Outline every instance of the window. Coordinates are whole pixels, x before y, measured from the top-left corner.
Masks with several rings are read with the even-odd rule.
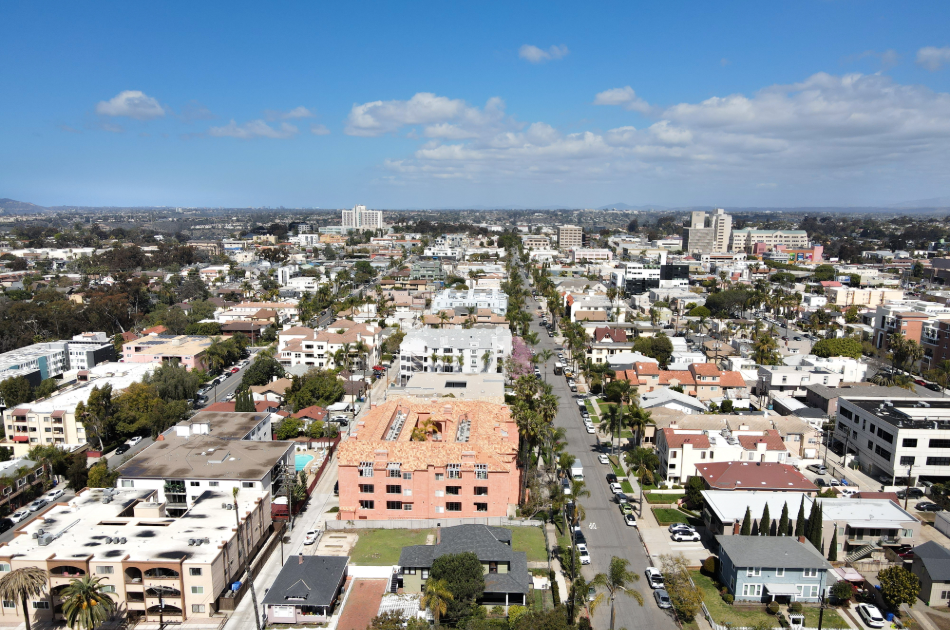
[[[475,511],[478,512],[487,512],[488,510],[488,504],[486,503],[475,503]]]
[[[402,501],[387,501],[386,505],[388,510],[402,510]]]
[[[497,574],[498,572],[498,563],[494,561],[490,561],[492,562],[489,562],[489,574]]]
[[[460,464],[447,464],[447,474],[449,479],[460,479],[461,475]]]
[[[775,576],[778,577],[784,577],[785,573],[785,569],[783,568],[777,568],[775,572]]]
[[[11,571],[11,567],[9,563],[0,563],[0,572],[7,572]]]
[[[386,485],[386,494],[402,494],[402,485]]]
[[[453,495],[457,496],[460,495],[461,487],[459,486],[447,486],[446,489],[446,494],[449,495]]]
[[[421,579],[425,580],[426,579],[428,578],[429,574],[429,569],[427,568],[422,568],[420,574],[421,572]]]
[[[403,503],[403,510],[406,511],[412,511],[412,508],[413,504],[411,503]]]
[[[201,576],[202,574],[202,568],[197,568],[193,567],[189,569],[189,572],[190,576]]]
[[[402,475],[402,479],[405,480],[411,480],[412,478],[412,473],[410,472],[403,472]]]
[[[705,460],[707,455],[706,451],[702,451],[701,454],[701,460]]]
[[[915,456],[902,456],[899,463],[903,466],[909,466],[915,463]]]
[[[443,481],[444,479],[444,474],[442,473],[435,473],[435,481]]]
[[[902,533],[902,537],[906,538],[910,538],[913,537],[914,533],[912,529],[902,529],[901,531]]]
[[[748,567],[747,570],[747,577],[751,577],[755,576],[756,577],[761,575],[761,568],[759,567]]]
[[[114,566],[96,566],[96,574],[101,575],[110,575],[114,573]]]
[[[474,495],[477,496],[487,496],[488,494],[488,487],[480,486],[476,486],[474,489]]]
[[[676,451],[672,451],[670,454],[670,459],[676,459],[678,454],[678,452]]]
[[[761,597],[762,593],[762,584],[744,584],[743,586],[742,595],[745,597]]]
[[[875,452],[880,456],[889,461],[891,460],[892,454],[891,452],[885,449],[880,446],[875,446]]]
[[[5,609],[15,609],[16,605],[14,601],[10,600],[3,600],[2,603],[2,607]]]
[[[203,604],[192,604],[191,609],[192,609],[192,613],[204,613],[205,611],[205,605]]]
[[[819,586],[817,585],[796,585],[799,592],[798,595],[805,598],[817,598],[818,594]]]
[[[32,602],[32,609],[43,610],[48,610],[50,606],[48,601],[36,601]]]
[[[950,448],[950,439],[929,439],[929,448]]]
[[[359,503],[360,509],[365,510],[373,510],[375,504],[373,500],[360,500]]]
[[[209,481],[208,483],[209,487],[219,487],[219,482],[217,481]]]
[[[803,570],[803,577],[810,578],[817,577],[818,573],[818,571],[816,568],[808,569],[807,568]]]
[[[106,584],[101,584],[100,587],[101,588],[103,592],[111,593],[115,593],[116,592],[115,587],[114,585]]]
[[[361,462],[359,465],[359,477],[373,477],[373,462]]]
[[[401,478],[401,463],[389,463],[387,466],[387,477],[394,478]]]
[[[198,481],[190,481],[189,484],[192,487],[200,487],[200,482]]]
[[[884,440],[890,444],[893,444],[894,437],[892,434],[885,431],[879,427],[877,430],[877,435]]]
[[[946,466],[950,465],[950,457],[928,457],[925,463],[929,466]]]
[[[416,573],[416,568],[414,567],[406,567],[403,569],[403,573],[409,575],[415,575]]]
[[[242,488],[252,489],[256,486],[254,482],[242,482]]]
[[[950,591],[941,591],[940,599],[943,600],[950,599]],[[6,601],[4,601],[4,607],[6,607]]]
[[[204,592],[204,587],[202,586],[192,586],[191,589],[191,594],[203,594]]]
[[[447,511],[452,512],[460,512],[462,508],[461,502],[447,502],[446,507]]]
[[[906,448],[913,448],[917,447],[918,439],[906,438],[902,440],[902,446]]]
[[[372,484],[359,484],[359,492],[362,493],[373,493],[374,491],[374,485]]]
[[[488,480],[488,475],[487,464],[475,464],[475,475],[476,479],[481,480]]]

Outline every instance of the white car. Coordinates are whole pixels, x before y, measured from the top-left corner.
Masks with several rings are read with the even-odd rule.
[[[645,571],[646,578],[648,583],[652,589],[661,589],[665,587],[663,576],[659,569],[655,567],[648,567]]]
[[[54,501],[58,499],[64,495],[64,490],[60,488],[61,489],[54,489],[47,493],[44,498],[48,501]]]
[[[678,530],[672,534],[672,540],[679,542],[696,542],[701,541],[701,535],[697,532],[690,532],[682,530]]]
[[[41,509],[46,506],[49,502],[44,498],[42,497],[35,500],[29,505],[29,509],[31,512],[35,512]]]
[[[600,454],[598,457],[598,461],[603,464],[610,464],[608,455],[604,454]]]
[[[625,524],[628,526],[636,527],[637,525],[636,517],[632,513],[628,513],[624,515]]]
[[[869,604],[863,603],[857,605],[857,611],[866,625],[872,628],[883,628],[885,621],[879,610],[876,606]]]
[[[311,545],[315,543],[318,537],[318,531],[314,530],[310,530],[306,532],[305,536],[304,545]]]
[[[134,436],[127,441],[127,443],[133,446],[137,444],[142,440],[142,436]]]
[[[579,548],[578,551],[578,556],[580,560],[582,565],[587,565],[591,564],[591,558],[588,551],[585,546],[583,549]]]
[[[830,479],[826,481],[827,486],[832,487],[837,487],[842,486],[841,482],[834,478],[830,478]]]
[[[596,429],[593,425],[589,424],[588,424],[586,425],[585,426],[586,432],[589,434],[594,434],[596,433]]]
[[[27,508],[21,508],[12,514],[8,517],[14,524],[19,523],[25,519],[30,515],[30,510]]]
[[[687,524],[683,523],[672,523],[668,528],[668,532],[673,533],[679,531],[696,532],[695,528]]]
[[[615,494],[624,492],[620,483],[615,482],[609,484],[610,490]]]

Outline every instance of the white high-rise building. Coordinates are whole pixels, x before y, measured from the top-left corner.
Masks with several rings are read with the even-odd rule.
[[[351,210],[342,210],[342,225],[344,230],[369,230],[384,229],[383,218],[382,211],[374,210],[367,210],[364,205],[357,205]]]

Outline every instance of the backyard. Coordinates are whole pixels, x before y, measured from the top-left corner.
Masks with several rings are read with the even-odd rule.
[[[526,552],[527,562],[542,562],[547,561],[547,551],[545,545],[543,530],[539,527],[511,527],[512,535],[512,549],[516,551],[522,551]]]
[[[690,574],[694,582],[703,592],[703,598],[707,608],[714,621],[721,625],[730,625],[736,627],[750,627],[759,624],[767,624],[778,627],[777,617],[768,613],[763,604],[728,604],[723,601],[712,579],[698,571],[691,571]],[[848,626],[835,610],[826,608],[823,617],[822,626],[826,628],[847,628]],[[803,609],[805,620],[804,626],[814,628],[818,626],[819,611],[817,606],[807,605]],[[781,610],[787,613],[787,605],[782,605]]]
[[[415,530],[395,529],[367,529],[357,531],[359,539],[352,549],[350,556],[350,562],[355,565],[397,565],[402,548],[406,546],[426,544],[427,536],[436,534],[434,529]]]

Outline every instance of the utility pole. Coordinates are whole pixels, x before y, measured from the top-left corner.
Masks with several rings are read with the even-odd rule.
[[[909,494],[909,490],[911,486],[911,474],[913,466],[911,463],[908,468],[905,487],[904,510],[906,511],[908,507]]]
[[[292,532],[293,526],[293,509],[292,505],[293,499],[292,492],[292,488],[296,480],[295,464],[285,464],[283,472],[285,488],[285,492],[288,502],[288,523],[289,531]]]

